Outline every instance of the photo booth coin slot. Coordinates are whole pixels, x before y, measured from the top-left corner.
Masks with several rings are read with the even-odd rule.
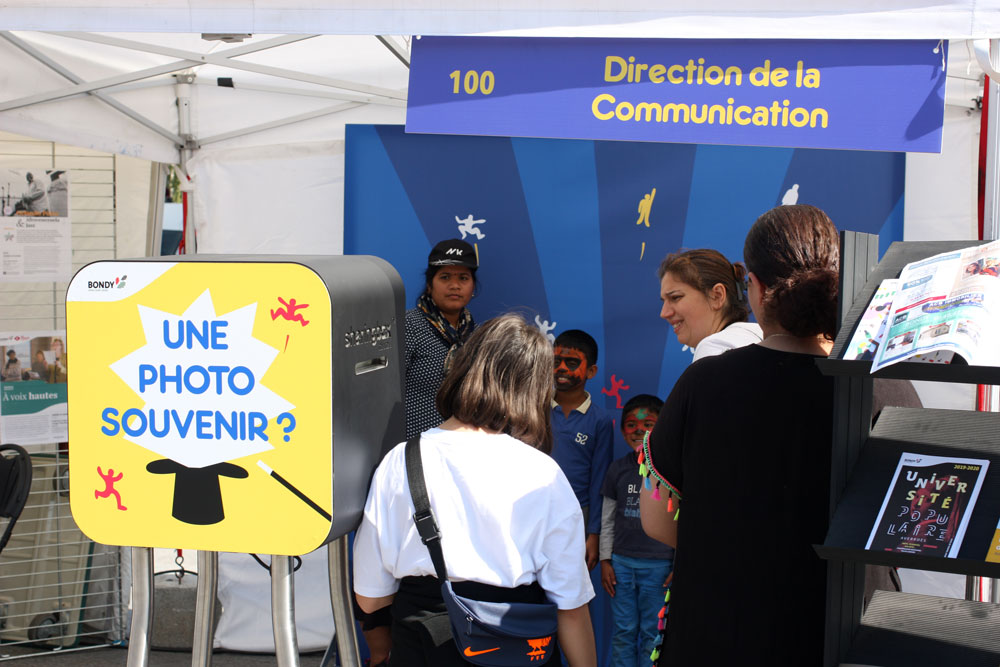
[[[386,357],[382,356],[356,363],[355,366],[355,374],[358,375],[383,369],[388,367],[388,361]]]

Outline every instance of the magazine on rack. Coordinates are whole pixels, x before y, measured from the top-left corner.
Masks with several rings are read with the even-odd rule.
[[[953,558],[957,556],[989,464],[988,460],[940,457],[903,452],[866,545],[867,550],[887,551]]]
[[[949,363],[955,353],[971,365],[1000,365],[1000,346],[991,343],[1000,335],[1000,240],[987,244],[937,255],[905,266],[897,279],[883,281],[862,318],[844,355],[844,359],[872,359],[872,372],[903,360]]]

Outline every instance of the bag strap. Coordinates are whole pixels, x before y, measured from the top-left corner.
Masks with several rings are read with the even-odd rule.
[[[408,440],[405,447],[405,459],[409,488],[415,510],[413,518],[422,541],[430,553],[437,577],[442,584],[447,581],[447,572],[441,545],[441,535],[428,499],[420,452],[420,435]]]

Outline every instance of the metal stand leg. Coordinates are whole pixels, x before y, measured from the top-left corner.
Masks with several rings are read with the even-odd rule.
[[[967,576],[966,581],[966,592],[965,599],[975,601],[979,601],[996,603],[1000,601],[1000,579],[995,579],[976,576]]]
[[[279,667],[299,667],[297,640],[294,616],[294,577],[291,557],[274,555],[271,559],[270,573],[271,577],[271,594],[272,624],[277,662]]]
[[[346,535],[328,544],[328,560],[330,591],[338,653],[341,667],[361,667],[360,655],[355,628],[355,621],[351,599],[352,595],[348,567],[348,539]]]
[[[212,659],[214,618],[218,579],[218,552],[199,550],[198,555],[198,577],[196,595],[196,604],[192,653],[192,667],[210,667]]]
[[[153,553],[152,548],[140,547],[131,547],[132,571],[132,617],[127,660],[128,667],[146,667],[149,662],[151,633],[153,621]]]

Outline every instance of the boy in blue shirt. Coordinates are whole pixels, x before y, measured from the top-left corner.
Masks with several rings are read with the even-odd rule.
[[[663,404],[656,396],[641,393],[630,399],[622,409],[621,428],[624,438],[634,451],[614,461],[609,468],[602,488],[603,500],[600,546],[602,585],[612,598],[611,604],[614,623],[612,642],[612,667],[634,667],[648,664],[658,632],[658,615],[664,601],[664,585],[672,567],[673,549],[647,536],[642,529],[639,508],[639,494],[643,481],[638,472],[637,453],[642,446],[644,436],[653,429]]]
[[[586,381],[596,376],[598,350],[596,342],[591,336],[580,330],[568,330],[559,335],[554,342],[555,365],[554,370],[555,395],[552,412],[553,447],[552,456],[559,464],[571,485],[583,509],[586,532],[586,557],[588,568],[593,569],[598,561],[601,520],[601,486],[612,458],[613,435],[612,419],[605,411],[592,403],[590,395],[585,389]]]

